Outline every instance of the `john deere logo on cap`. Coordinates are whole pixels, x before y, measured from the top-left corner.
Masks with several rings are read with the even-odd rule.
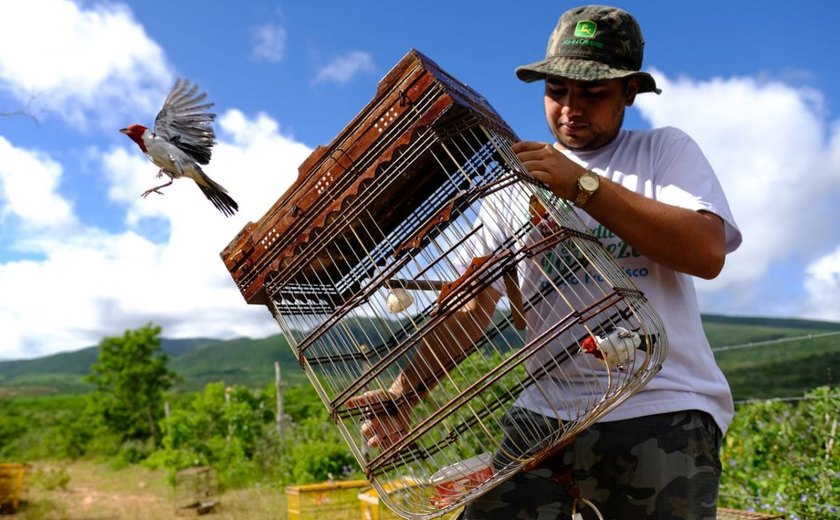
[[[593,38],[597,31],[597,26],[595,22],[588,20],[582,20],[577,23],[575,29],[574,36],[582,38]]]

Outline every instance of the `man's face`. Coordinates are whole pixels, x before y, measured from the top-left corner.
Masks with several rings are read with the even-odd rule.
[[[618,133],[623,122],[625,107],[632,104],[638,89],[635,79],[626,82],[622,79],[603,80],[586,82],[557,77],[548,77],[545,83],[545,112],[550,129],[560,144],[567,149],[581,151],[594,150],[602,147],[612,141]]]

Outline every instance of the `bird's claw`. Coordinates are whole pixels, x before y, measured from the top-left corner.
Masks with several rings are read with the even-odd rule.
[[[160,195],[165,195],[157,188],[152,188],[148,190],[147,190],[141,194],[141,198],[146,198],[149,194],[154,193],[156,193]]]

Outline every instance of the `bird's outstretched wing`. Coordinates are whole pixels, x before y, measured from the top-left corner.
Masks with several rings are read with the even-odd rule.
[[[204,103],[207,96],[205,92],[199,92],[198,84],[193,84],[188,80],[178,78],[155,119],[154,132],[157,136],[162,137],[185,152],[199,164],[208,164],[211,158],[212,148],[215,143],[215,134],[213,128],[213,124],[216,114],[208,112],[214,103]]]

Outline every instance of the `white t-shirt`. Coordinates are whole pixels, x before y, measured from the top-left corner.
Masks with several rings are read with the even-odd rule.
[[[693,281],[690,275],[674,271],[640,255],[583,211],[577,210],[586,227],[591,229],[660,315],[668,338],[669,352],[661,371],[644,388],[601,419],[611,421],[682,410],[696,409],[708,412],[725,433],[734,413],[729,386],[716,362],[702,327]],[[615,140],[601,149],[585,152],[564,151],[570,158],[594,172],[646,197],[687,209],[708,211],[721,217],[725,223],[726,253],[734,251],[740,244],[741,236],[715,173],[697,145],[688,135],[678,129],[667,127],[649,131],[621,131]],[[569,399],[559,391],[553,393],[532,387],[523,391],[516,404],[548,416],[556,416],[557,407],[551,405],[551,401]],[[527,327],[529,337],[540,333],[546,319],[540,312],[529,312]],[[487,232],[480,234],[487,248],[504,233]],[[519,268],[525,294],[529,276],[527,267]],[[508,201],[504,205],[508,208],[516,206]]]

